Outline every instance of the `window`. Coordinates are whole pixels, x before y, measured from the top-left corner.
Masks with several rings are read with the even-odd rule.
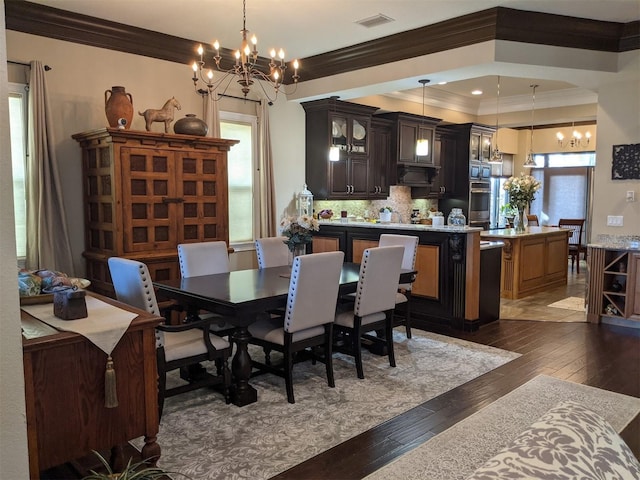
[[[26,84],[9,83],[9,115],[11,146],[14,205],[17,258],[23,262],[26,255],[26,203],[25,178],[27,127],[27,97]]]
[[[544,168],[533,168],[530,174],[543,184],[531,206],[530,213],[537,214],[541,225],[557,225],[560,218],[588,218],[591,180],[595,163],[595,152],[586,152],[584,153],[556,153],[536,155],[536,164]]]
[[[240,142],[231,148],[228,155],[229,226],[229,243],[233,244],[235,248],[244,244],[252,247],[258,230],[259,216],[258,168],[256,166],[256,143],[257,121],[255,116],[224,112],[220,112],[220,129],[222,138],[239,140]]]

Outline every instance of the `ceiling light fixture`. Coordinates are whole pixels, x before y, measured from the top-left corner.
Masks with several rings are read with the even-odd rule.
[[[528,168],[536,167],[536,163],[534,159],[533,146],[533,137],[534,123],[535,101],[535,90],[539,85],[535,84],[529,86],[532,87],[532,104],[531,119],[530,142],[530,148],[525,161],[522,167]]]
[[[503,162],[502,154],[499,149],[498,142],[499,120],[499,110],[500,88],[500,75],[497,78],[497,87],[496,110],[496,120],[495,143],[494,141],[495,147],[487,163],[494,164],[502,164]]]
[[[565,138],[562,132],[557,132],[556,136],[559,144],[561,148],[571,147],[574,148],[586,148],[590,142],[591,134],[588,130],[584,136],[574,128],[576,124],[572,123],[572,136],[569,138]]]
[[[340,96],[331,96],[330,99],[333,104],[333,112],[334,114],[331,119],[332,126],[331,137],[331,145],[329,149],[329,161],[336,162],[340,160],[340,148],[335,144],[335,140],[336,134],[333,130],[338,125],[335,123],[336,103]]]
[[[197,82],[201,81],[206,85],[209,95],[224,84],[223,95],[234,78],[241,87],[246,99],[252,85],[257,81],[269,101],[274,101],[283,84],[285,72],[287,67],[284,60],[285,56],[284,50],[280,48],[278,52],[273,48],[270,52],[270,60],[268,64],[269,74],[260,69],[258,64],[261,59],[258,55],[257,44],[257,38],[254,34],[248,41],[247,36],[249,32],[246,28],[246,0],[243,0],[243,16],[242,41],[240,47],[235,53],[235,65],[230,68],[221,67],[220,45],[217,39],[213,45],[215,52],[214,60],[217,70],[224,74],[214,82],[214,71],[210,69],[205,73],[204,50],[201,44],[198,48],[199,60],[192,64],[193,74],[192,79],[197,92],[204,94],[205,90],[199,91]],[[293,60],[294,73],[292,79],[295,86],[293,91],[284,93],[290,94],[294,92],[299,78],[298,72],[299,64],[298,60]],[[274,91],[273,99],[267,92],[262,82],[267,82]]]
[[[420,137],[417,141],[416,146],[416,156],[425,156],[429,154],[429,144],[428,139],[424,139],[423,136],[424,129],[420,129],[419,136]],[[422,124],[424,124],[425,108],[425,92],[426,84],[431,81],[427,79],[422,79],[418,82],[422,84]]]
[[[474,90],[470,93],[475,96],[480,95],[484,94],[483,93],[483,91],[478,89],[476,90]]]

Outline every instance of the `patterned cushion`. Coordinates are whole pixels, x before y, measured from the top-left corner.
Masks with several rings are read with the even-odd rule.
[[[565,401],[551,409],[527,430],[521,434],[506,448],[479,468],[466,480],[481,480],[504,479],[516,480],[531,479],[551,479],[555,480],[584,479],[640,479],[640,464],[629,448],[611,426],[599,415],[577,403]]]

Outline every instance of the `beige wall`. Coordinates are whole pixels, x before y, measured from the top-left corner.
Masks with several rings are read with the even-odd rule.
[[[595,242],[598,234],[621,235],[640,235],[640,180],[611,180],[611,174],[613,145],[640,143],[640,80],[612,84],[599,92],[598,121],[599,141],[597,151],[597,162],[595,170],[592,226],[591,237]],[[622,215],[624,219],[624,227],[610,227],[606,224],[608,215]],[[635,191],[636,202],[625,202],[626,193],[628,190]]]
[[[0,230],[0,304],[2,308],[0,315],[0,479],[28,479],[28,466],[24,386],[18,293],[17,289],[14,218],[13,211],[13,193],[12,176],[8,174],[11,170],[8,103],[1,100],[0,105],[0,180],[0,224],[4,225]],[[4,1],[0,0],[0,98],[4,99],[8,98],[7,81],[6,45],[4,33]]]

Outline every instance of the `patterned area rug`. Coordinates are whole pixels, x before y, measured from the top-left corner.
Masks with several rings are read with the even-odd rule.
[[[406,454],[368,476],[365,480],[385,480],[393,478],[408,480],[428,479],[449,480],[463,480],[496,454],[552,407],[563,401],[570,400],[585,406],[607,420],[616,431],[620,432],[640,411],[640,399],[592,387],[561,380],[544,375],[540,375]],[[464,455],[455,454],[451,452],[464,452]]]
[[[328,388],[323,364],[300,363],[294,367],[295,405],[287,402],[283,378],[268,374],[253,378],[251,383],[258,391],[258,402],[242,408],[225,404],[220,394],[203,389],[167,399],[158,437],[162,450],[159,465],[169,471],[180,472],[194,479],[265,479],[285,470],[430,399],[517,358],[519,354],[430,333],[414,331],[414,338],[408,340],[403,333],[394,332],[397,368],[389,367],[387,358],[363,353],[365,380],[358,380],[352,358],[341,354],[334,355],[335,388]],[[253,349],[250,353],[260,359],[261,351]]]

